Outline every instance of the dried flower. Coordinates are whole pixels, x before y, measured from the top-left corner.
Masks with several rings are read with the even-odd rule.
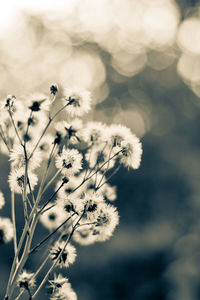
[[[81,116],[89,111],[91,106],[91,97],[90,92],[87,91],[79,88],[77,87],[73,87],[75,88],[69,88],[65,89],[63,102],[65,103],[63,104],[67,104],[67,111],[72,117],[77,116],[77,117]]]
[[[75,247],[69,243],[68,242],[67,246],[65,241],[60,241],[62,242],[57,241],[52,248],[50,254],[52,260],[56,260],[60,254],[59,260],[58,258],[58,264],[61,268],[64,267],[69,267],[70,264],[73,264],[77,256]],[[62,254],[60,256],[61,250],[62,252]]]

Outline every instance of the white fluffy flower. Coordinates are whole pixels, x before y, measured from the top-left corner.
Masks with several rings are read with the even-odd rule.
[[[67,218],[67,216],[63,209],[60,206],[56,205],[52,207],[52,203],[49,203],[45,208],[45,209],[49,209],[40,215],[40,221],[43,225],[45,227],[50,230],[56,229],[56,228],[64,222]]]
[[[23,270],[21,274],[18,277],[17,282],[18,286],[22,289],[25,289],[30,288],[35,286],[36,282],[35,277],[34,279],[32,278],[34,274],[35,273],[30,273],[25,270]]]
[[[101,170],[108,170],[114,167],[115,161],[114,159],[111,159],[113,155],[113,153],[109,151],[109,149],[105,147],[98,145],[99,146],[94,146],[88,150],[85,156],[86,161],[88,162],[89,166],[91,169],[97,166],[97,168],[101,168]]]
[[[77,173],[82,169],[82,155],[75,149],[66,149],[64,148],[61,154],[57,155],[55,160],[55,164],[58,169],[61,169],[61,173],[67,176],[76,174]]]
[[[76,252],[76,248],[72,245],[69,243],[65,246],[66,242],[64,241],[60,241],[62,242],[57,241],[52,248],[50,252],[50,257],[51,255],[52,260],[56,260],[60,254],[59,260],[58,258],[58,265],[61,267],[69,267],[69,265],[74,263],[77,255]],[[61,250],[62,252],[62,254],[60,256]]]
[[[75,88],[66,88],[64,92],[64,98],[63,100],[64,104],[67,104],[67,106],[66,110],[72,117],[77,116],[81,116],[89,111],[91,107],[91,96],[90,92],[87,91],[79,88],[77,87],[73,87]]]
[[[75,144],[79,143],[82,139],[82,130],[81,130],[83,125],[81,119],[75,119],[69,122],[63,121],[56,123],[55,128],[56,132],[59,133],[62,139],[63,144],[64,143],[66,142],[71,144]]]
[[[11,190],[12,191],[16,193],[21,194],[22,193],[24,188],[25,172],[24,167],[23,167],[16,169],[12,169],[10,174],[8,178],[9,185]],[[28,171],[28,176],[31,188],[33,190],[36,185],[37,185],[38,179],[36,175],[30,171]],[[27,181],[27,185],[26,189],[27,193],[30,193],[28,182],[28,179]]]
[[[62,274],[54,274],[54,278],[53,280],[49,280],[50,286],[51,289],[52,287],[52,292],[55,292],[62,287],[63,284],[68,283],[69,283],[68,280],[68,278],[63,277]]]
[[[77,296],[73,289],[72,289],[71,285],[65,277],[64,280],[68,282],[63,282],[62,278],[58,279],[60,280],[56,279],[56,282],[53,282],[53,293],[50,299],[51,300],[77,300]]]
[[[129,167],[135,169],[139,168],[141,160],[142,152],[142,146],[139,140],[136,136],[132,135],[132,138],[127,142],[123,141],[121,144],[122,149],[122,153],[120,153],[120,162],[127,167]]]
[[[17,145],[17,143],[13,148],[10,154],[10,159],[12,167],[21,167],[25,166],[25,156],[24,149],[21,145]],[[41,160],[41,156],[40,152],[36,150],[33,154],[29,161],[29,166],[32,170],[40,166]],[[26,150],[27,158],[29,158],[32,151],[32,149],[31,147],[27,145]]]
[[[123,141],[128,141],[132,134],[130,129],[125,126],[118,124],[112,124],[108,129],[108,140],[112,147],[121,147],[122,140]]]
[[[34,112],[43,111],[43,110],[48,111],[49,111],[50,104],[51,104],[50,100],[48,96],[42,93],[34,93],[36,94],[32,94],[27,100],[27,104],[28,108]]]
[[[91,121],[93,122],[88,122],[85,126],[82,131],[83,138],[85,142],[86,142],[90,145],[93,144],[102,146],[102,143],[104,143],[108,141],[107,136],[107,127],[103,124],[101,122],[97,122]]]
[[[97,239],[99,240],[97,241],[104,241],[110,238],[112,235],[116,227],[119,223],[119,216],[117,211],[115,207],[105,203],[98,207],[97,215],[98,213],[98,215],[96,223],[94,230],[94,234],[96,234],[98,235]]]
[[[94,221],[96,218],[96,213],[98,208],[100,204],[104,203],[104,201],[103,197],[100,193],[94,192],[87,192],[83,200],[84,206],[86,212],[85,213],[85,217],[87,220]]]
[[[56,191],[59,189],[58,194],[57,192],[58,198],[66,198],[70,195],[72,195],[77,198],[81,196],[82,191],[81,187],[77,188],[81,183],[83,180],[82,176],[70,176],[69,180],[70,181],[66,184],[60,189],[58,188],[60,187],[63,181],[61,180],[60,180],[56,183],[55,190]]]
[[[92,244],[96,242],[98,237],[98,236],[93,234],[93,231],[91,225],[83,225],[84,223],[83,221],[82,226],[78,227],[77,228],[74,233],[73,236],[73,240],[77,243],[83,246],[87,246]]]
[[[0,244],[5,243],[7,243],[11,241],[13,237],[13,225],[10,219],[8,218],[6,218],[0,217]]]
[[[5,199],[3,194],[0,190],[0,209],[2,209],[2,208],[5,204]]]

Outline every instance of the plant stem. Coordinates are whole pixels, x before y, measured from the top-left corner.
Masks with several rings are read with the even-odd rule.
[[[14,252],[16,256],[17,250],[17,242],[16,227],[15,212],[15,198],[14,191],[12,191],[11,194],[11,204],[12,216],[13,230],[14,238],[13,236],[14,246]],[[16,263],[18,263],[18,254],[16,257]]]
[[[63,248],[60,252],[57,258],[54,262],[50,268],[47,272],[45,276],[39,286],[36,291],[32,297],[33,300],[37,295],[43,286],[52,270],[53,270],[60,258],[60,257],[65,249],[65,248],[69,242],[76,228],[76,227],[83,216],[85,212],[85,209],[83,213],[80,217],[76,223],[73,227],[71,232],[68,237],[66,242]]]

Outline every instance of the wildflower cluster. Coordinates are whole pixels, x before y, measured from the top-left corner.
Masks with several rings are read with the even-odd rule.
[[[92,122],[85,123],[79,118],[89,111],[91,107],[91,96],[89,92],[78,88],[66,88],[62,96],[58,97],[58,86],[53,84],[50,88],[50,94],[35,94],[23,99],[18,99],[14,96],[9,95],[6,100],[1,102],[0,119],[0,136],[2,140],[0,147],[1,152],[9,157],[10,165],[10,172],[8,181],[11,192],[12,224],[8,218],[0,218],[0,242],[9,242],[13,237],[15,254],[6,291],[5,300],[10,300],[15,296],[19,300],[23,293],[28,293],[30,299],[34,299],[38,294],[56,266],[65,269],[76,261],[77,252],[73,242],[82,245],[88,245],[98,242],[102,242],[110,238],[119,222],[119,215],[116,208],[112,203],[116,198],[116,187],[110,185],[108,181],[116,172],[121,164],[128,168],[137,169],[141,162],[142,148],[139,139],[127,128],[119,124],[108,126],[99,122]],[[49,280],[51,299],[75,300],[77,297],[66,277],[54,275],[54,280]],[[16,193],[21,195],[21,205],[24,215],[24,227],[21,237],[17,236],[15,214]],[[32,274],[24,269],[28,258],[37,250],[38,251],[46,245],[45,255]],[[33,237],[39,222],[50,232],[36,245],[32,245]],[[50,262],[50,267],[41,282],[37,282],[37,276],[48,262]],[[49,197],[48,188],[54,184],[54,193]],[[0,192],[0,209],[4,204],[4,197]],[[58,110],[52,115],[53,108],[59,106]]]

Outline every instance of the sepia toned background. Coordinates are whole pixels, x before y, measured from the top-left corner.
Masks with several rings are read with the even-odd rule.
[[[141,138],[143,145],[143,157],[141,167],[136,171],[129,171],[123,168],[113,177],[111,183],[117,186],[118,197],[115,203],[119,210],[120,224],[109,241],[85,247],[77,246],[77,261],[65,273],[68,277],[80,300],[133,300],[160,300],[198,300],[200,296],[200,2],[192,0],[67,0],[63,1],[8,1],[2,5],[0,13],[0,98],[4,99],[9,93],[19,97],[35,92],[47,92],[51,84],[56,82],[62,87],[77,84],[92,91],[94,107],[84,120],[98,120],[107,124],[120,123],[131,128],[133,132]],[[13,255],[12,243],[0,247],[0,298],[2,299]],[[0,213],[10,217],[10,195],[7,185],[7,176],[10,172],[6,156],[0,155],[0,189],[4,192],[7,204]],[[17,210],[19,233],[23,225],[21,206]],[[26,266],[29,271],[39,259],[35,253]],[[44,289],[37,299],[42,300],[48,291]],[[41,225],[38,229],[38,236],[46,234]]]

